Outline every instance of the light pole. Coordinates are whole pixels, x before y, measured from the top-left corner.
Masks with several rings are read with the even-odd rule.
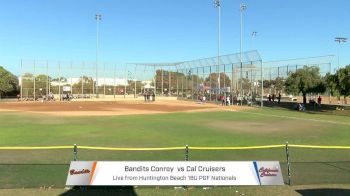
[[[96,98],[100,97],[99,96],[98,89],[98,56],[99,52],[98,54],[99,48],[99,24],[102,19],[102,15],[98,13],[96,15],[95,13],[96,27],[96,85],[95,83],[96,91]]]
[[[221,41],[220,38],[221,40],[220,34],[221,36],[221,1],[219,0],[215,0],[214,2],[215,8],[218,8],[218,48],[217,65],[218,81],[219,96],[221,93],[221,83],[220,85],[221,80],[219,79],[221,79],[220,68],[220,45]]]
[[[243,13],[247,8],[247,6],[243,3],[241,3],[240,6],[240,66],[241,72],[240,70],[241,86],[240,92],[241,96],[241,104],[242,106],[243,96],[243,65],[242,55],[243,39]]]
[[[340,48],[340,44],[343,43],[347,42],[347,38],[341,37],[337,37],[334,39],[336,40],[334,41],[339,43],[338,50],[338,69],[339,71],[340,66],[339,59],[340,59],[339,55],[340,57],[339,52]]]
[[[257,32],[255,31],[253,31],[252,34],[253,50],[256,50],[255,45],[254,47],[256,36],[257,36]],[[257,93],[257,89],[254,81],[254,84],[253,83],[252,78],[253,66],[251,66],[251,85],[253,85],[254,85],[255,94],[254,98],[255,97]],[[252,97],[253,93],[251,89],[251,95],[253,100],[253,95]],[[254,79],[255,80],[255,76]]]

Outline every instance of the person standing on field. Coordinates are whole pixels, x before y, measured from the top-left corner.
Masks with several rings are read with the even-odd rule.
[[[148,103],[150,100],[150,92],[148,90],[146,93],[146,99]]]
[[[322,98],[319,96],[317,100],[318,104],[318,107],[322,106],[321,105]]]
[[[155,99],[155,95],[156,97],[155,92],[153,92],[152,95],[152,100],[154,103]]]
[[[281,99],[281,93],[279,92],[278,96],[277,100],[278,98],[278,105],[280,103]]]

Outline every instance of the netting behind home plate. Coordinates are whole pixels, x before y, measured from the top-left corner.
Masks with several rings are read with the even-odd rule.
[[[268,94],[277,93],[285,94],[283,82],[287,78],[289,73],[306,66],[315,66],[319,68],[322,76],[331,71],[331,63],[334,56],[327,56],[287,60],[263,62],[260,54],[256,51],[242,52],[242,60],[239,53],[201,59],[168,63],[129,63],[125,64],[99,63],[97,67],[95,62],[74,62],[35,60],[21,60],[22,71],[20,79],[22,99],[38,99],[52,93],[58,99],[68,94],[75,98],[108,98],[112,99],[123,98],[137,98],[147,92],[160,96],[169,96],[187,100],[199,100],[205,97],[207,101],[217,101],[223,97],[229,97],[234,104],[260,104],[262,97]]]
[[[257,51],[251,51],[242,53],[242,64],[239,53],[209,58],[171,63],[129,63],[124,65],[109,63],[99,63],[97,67],[96,62],[90,62],[35,60],[21,60],[21,75],[20,79],[21,89],[21,96],[25,99],[38,99],[46,96],[52,94],[60,98],[67,94],[71,95],[75,98],[121,98],[132,97],[136,98],[141,95],[146,91],[154,93],[158,96],[169,96],[178,97],[182,99],[198,99],[199,96],[206,96],[208,100],[216,100],[219,95],[235,95],[239,96],[246,95],[258,95],[259,79],[261,76],[261,57]]]

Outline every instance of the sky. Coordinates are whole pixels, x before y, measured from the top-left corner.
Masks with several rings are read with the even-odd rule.
[[[0,65],[17,75],[21,73],[20,66],[21,59],[43,59],[69,61],[94,61],[96,57],[96,26],[95,13],[101,13],[102,17],[100,28],[99,60],[105,62],[111,62],[121,65],[130,62],[173,62],[217,56],[218,20],[218,13],[214,6],[213,0],[88,0],[0,0]],[[350,38],[350,0],[245,0],[248,9],[243,13],[243,51],[258,49],[264,61],[328,55],[337,55],[339,49],[340,65],[350,64],[350,42],[340,45],[333,40],[337,36]],[[227,54],[239,52],[240,48],[240,15],[239,6],[242,1],[232,0],[221,0],[221,54]],[[251,35],[254,30],[258,33],[254,39]],[[333,60],[334,65],[338,65],[337,56]]]

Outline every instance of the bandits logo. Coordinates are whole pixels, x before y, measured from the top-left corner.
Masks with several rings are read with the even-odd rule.
[[[275,169],[261,167],[259,170],[260,177],[274,176],[278,176],[277,175],[279,171],[279,168],[278,167],[274,168]]]
[[[69,171],[70,175],[75,175],[84,174],[88,174],[91,172],[89,171],[91,170],[87,169],[78,170],[73,169]]]

